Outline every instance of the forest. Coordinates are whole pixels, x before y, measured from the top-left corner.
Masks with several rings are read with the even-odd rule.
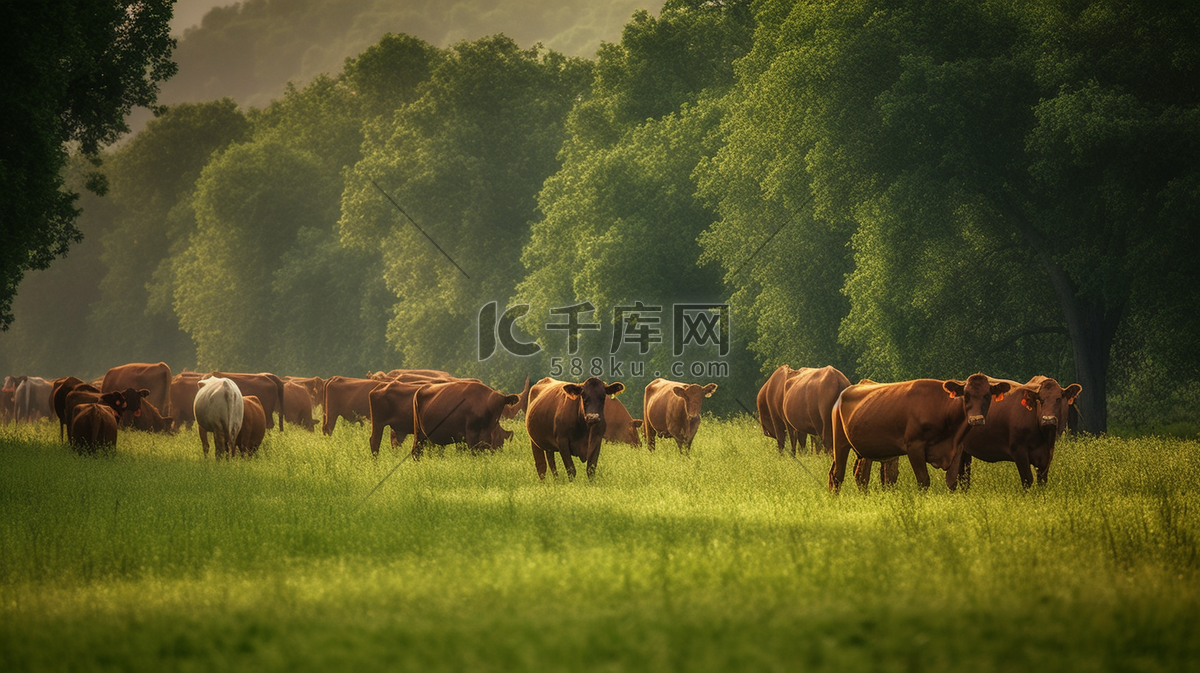
[[[1115,0],[898,1],[670,0],[657,16],[641,10],[589,59],[491,34],[441,48],[407,34],[388,34],[334,71],[296,85],[262,107],[240,108],[231,98],[166,106],[134,137],[95,156],[73,155],[65,183],[77,193],[81,240],[46,270],[26,274],[13,304],[14,321],[0,336],[0,372],[95,377],[117,363],[166,361],[173,368],[352,376],[399,367],[443,369],[515,392],[526,375],[571,378],[600,362],[605,380],[620,378],[635,398],[654,374],[721,384],[710,405],[718,415],[753,409],[755,392],[773,368],[833,365],[857,379],[963,378],[975,372],[1023,381],[1039,373],[1082,386],[1081,427],[1089,432],[1195,430],[1200,383],[1200,13],[1192,3]],[[726,307],[718,327],[727,344],[694,344],[679,356],[677,309],[686,303]],[[108,188],[103,197],[86,190],[99,169]],[[530,356],[512,353],[513,342],[538,346]]]

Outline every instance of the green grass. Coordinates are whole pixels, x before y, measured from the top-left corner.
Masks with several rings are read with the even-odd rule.
[[[1048,488],[1023,493],[1012,464],[975,464],[972,492],[951,494],[937,478],[929,493],[919,493],[906,464],[894,490],[826,492],[827,456],[781,458],[751,420],[709,420],[702,426],[690,459],[665,442],[655,454],[622,445],[605,445],[596,480],[538,482],[523,427],[501,453],[476,455],[451,449],[401,466],[365,503],[364,498],[398,464],[399,453],[370,459],[365,428],[340,424],[332,439],[296,430],[271,434],[257,459],[220,463],[203,459],[195,432],[171,437],[124,433],[114,454],[98,458],[76,458],[49,424],[0,427],[0,670],[577,670],[1182,671],[1200,667],[1198,444],[1162,439],[1076,439],[1060,444]]]

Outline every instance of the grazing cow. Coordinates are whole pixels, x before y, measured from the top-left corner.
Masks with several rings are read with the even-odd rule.
[[[130,363],[109,369],[104,376],[100,388],[101,392],[122,391],[128,388],[148,390],[146,399],[164,414],[171,415],[170,393],[172,375],[169,367],[166,363],[160,362],[155,364],[143,363]],[[132,424],[133,416],[128,416],[121,419],[121,427],[127,427]]]
[[[325,435],[332,435],[339,416],[350,422],[357,422],[371,417],[369,394],[376,386],[380,385],[380,381],[372,379],[359,379],[337,376],[332,376],[326,382],[325,397],[323,403],[323,419],[322,430]]]
[[[200,388],[199,382],[206,375],[199,372],[184,371],[174,377],[171,382],[170,391],[170,406],[174,411],[174,429],[178,430],[181,425],[186,425],[189,429],[195,420],[193,408],[195,397]]]
[[[372,430],[369,442],[372,455],[377,457],[385,428],[391,429],[394,446],[402,441],[407,436],[415,432],[415,413],[414,408],[416,393],[426,384],[397,381],[381,382],[370,380],[375,386],[368,391],[368,404]],[[414,456],[417,452],[414,446]]]
[[[81,383],[74,386],[66,393],[63,404],[63,418],[68,419],[66,429],[67,438],[69,442],[73,439],[72,422],[77,407],[87,404],[99,403],[110,407],[118,421],[127,407],[127,401],[123,392],[116,391],[101,393],[97,387],[87,383]],[[140,396],[136,399],[140,401]]]
[[[268,428],[275,428],[275,412],[279,412],[278,429],[283,432],[284,386],[283,381],[273,373],[257,373],[259,374],[213,372],[211,376],[229,379],[235,383],[243,395],[254,395],[258,398],[266,415]]]
[[[118,431],[117,415],[111,406],[103,403],[85,403],[74,406],[70,427],[71,446],[80,454],[91,454],[103,447],[115,447]]]
[[[558,452],[562,457],[569,479],[573,480],[576,473],[572,455],[586,462],[588,478],[594,478],[602,441],[607,428],[604,414],[606,398],[624,391],[624,385],[618,381],[606,386],[600,378],[592,377],[580,384],[570,383],[545,377],[531,388],[525,421],[530,438],[535,467],[540,479],[544,479],[548,463],[551,472],[557,476],[554,452]]]
[[[319,377],[303,377],[285,376],[281,378],[285,384],[290,383],[298,384],[304,388],[309,396],[311,402],[311,406],[322,404],[325,393],[325,380]],[[286,395],[286,386],[285,388],[285,397]]]
[[[31,376],[22,376],[17,379],[18,383],[14,392],[14,414],[17,421],[33,422],[41,418],[49,418],[53,412],[51,405],[52,384],[41,377]]]
[[[220,377],[211,377],[202,380],[194,402],[194,414],[199,430],[204,456],[208,455],[208,446],[207,433],[212,432],[215,436],[215,457],[219,460],[223,454],[232,455],[243,420],[244,410],[243,394],[232,380]]]
[[[143,398],[140,404],[139,412],[134,416],[129,427],[138,431],[170,434],[175,432],[174,425],[174,419],[170,417],[164,417],[155,406]]]
[[[313,417],[313,403],[309,390],[299,384],[291,382],[284,382],[284,400],[283,415],[286,421],[298,425],[310,432],[315,432],[315,423]]]
[[[847,460],[851,449],[865,460],[880,460],[907,455],[921,489],[928,488],[930,481],[926,463],[947,471],[946,483],[951,490],[956,487],[964,435],[973,427],[983,426],[992,401],[1000,399],[1013,388],[1010,383],[990,379],[982,374],[974,374],[965,381],[923,379],[889,384],[863,383],[850,386],[843,390],[833,410],[834,434],[833,445],[834,461],[829,474],[829,489],[838,491],[844,478]],[[870,464],[865,464],[864,472],[869,474]]]
[[[782,408],[783,416],[791,442],[791,453],[795,457],[798,444],[803,449],[809,435],[813,435],[813,451],[818,451],[816,438],[820,438],[825,451],[832,451],[833,437],[832,410],[841,392],[851,384],[842,372],[831,366],[819,368],[803,368],[796,370],[786,381]]]
[[[15,390],[17,383],[16,377],[6,376],[4,380],[3,386],[0,390],[0,423],[7,423],[15,418]]]
[[[414,435],[413,456],[419,459],[421,442],[429,442],[438,445],[465,443],[469,449],[499,449],[513,433],[502,428],[500,421],[505,407],[519,405],[519,395],[505,395],[481,383],[462,380],[423,385],[417,392],[414,407]]]
[[[605,410],[606,430],[603,438],[608,441],[630,444],[637,447],[641,447],[640,429],[643,425],[643,419],[633,419],[624,405],[616,396],[608,398],[605,404]]]
[[[764,435],[776,440],[780,456],[784,454],[785,443],[787,439],[788,429],[783,409],[783,403],[788,379],[799,372],[785,364],[777,368],[763,385],[756,397],[756,405]],[[794,456],[796,440],[792,437],[792,452]]]
[[[700,423],[700,413],[703,399],[711,397],[718,385],[712,382],[704,386],[682,383],[659,378],[647,384],[643,400],[643,426],[648,450],[655,450],[655,437],[670,437],[675,439],[681,453],[690,452],[691,445]]]
[[[1082,390],[1080,384],[1072,384],[1064,389],[1055,379],[1037,375],[1023,386],[1010,381],[1012,388],[1022,387],[1025,392],[1021,395],[1012,395],[992,405],[986,425],[971,431],[964,440],[964,452],[959,473],[963,488],[969,488],[972,457],[987,462],[1014,461],[1024,488],[1028,489],[1033,483],[1032,466],[1037,469],[1037,484],[1045,485],[1057,438],[1065,430],[1069,407]]]
[[[66,413],[65,407],[67,394],[76,387],[84,383],[81,379],[71,376],[54,379],[52,384],[51,401],[51,405],[56,417],[58,418],[60,426],[60,440],[64,439],[64,432],[70,420]]]
[[[242,423],[235,441],[235,446],[239,455],[246,457],[255,455],[265,436],[266,428],[266,417],[264,409],[256,396],[248,395],[243,397],[243,414]]]
[[[519,396],[519,401],[517,405],[508,405],[504,407],[503,417],[510,420],[515,418],[517,414],[526,411],[528,404],[528,397],[531,386],[529,376],[526,374],[523,389]]]

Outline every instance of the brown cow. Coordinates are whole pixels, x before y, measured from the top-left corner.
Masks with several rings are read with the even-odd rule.
[[[171,407],[174,411],[174,429],[178,430],[181,425],[186,425],[189,429],[195,421],[193,405],[197,393],[200,387],[199,382],[206,375],[199,372],[184,371],[174,377],[171,382],[170,391]]]
[[[360,379],[337,376],[327,378],[325,397],[323,403],[323,419],[322,430],[325,435],[332,435],[338,416],[352,422],[357,422],[371,418],[369,395],[371,390],[380,385],[380,381],[371,379]]]
[[[77,386],[84,383],[81,379],[71,376],[55,379],[52,384],[51,405],[55,414],[59,421],[60,427],[60,440],[64,439],[64,433],[70,419],[66,414],[65,406],[67,394]]]
[[[236,384],[243,396],[248,395],[257,396],[266,416],[268,428],[276,428],[275,414],[277,410],[279,415],[278,429],[283,432],[284,385],[282,380],[273,373],[234,373],[212,372],[211,376],[229,379]]]
[[[926,463],[947,470],[946,483],[951,490],[956,487],[964,435],[973,427],[984,425],[991,402],[1002,398],[1012,387],[1010,383],[990,379],[982,374],[974,374],[965,381],[922,379],[897,383],[861,383],[844,389],[833,409],[834,434],[833,445],[834,461],[829,474],[829,489],[838,491],[844,478],[847,460],[851,449],[865,460],[880,460],[907,455],[921,489],[928,488],[930,481]],[[863,469],[869,474],[870,465],[866,464]]]
[[[471,449],[499,449],[513,433],[502,428],[500,421],[505,408],[520,404],[519,395],[505,395],[479,382],[461,380],[423,385],[417,392],[414,406],[413,457],[420,458],[422,442],[444,445],[463,442]]]
[[[256,396],[246,395],[242,397],[243,405],[243,414],[242,423],[234,443],[235,450],[239,455],[246,457],[255,455],[265,436],[266,428],[266,415],[262,405]]]
[[[123,391],[128,388],[139,389],[147,389],[148,393],[146,399],[165,415],[170,415],[172,410],[170,395],[172,376],[169,366],[162,362],[154,364],[144,363],[131,363],[109,369],[104,376],[100,388],[101,392]],[[132,422],[132,416],[121,418],[121,427],[128,427]]]
[[[617,397],[613,396],[608,399],[605,404],[605,410],[606,430],[603,438],[608,441],[630,444],[639,448],[642,444],[639,430],[643,425],[643,419],[633,419],[624,405]]]
[[[87,404],[100,403],[111,408],[115,416],[118,420],[127,407],[127,403],[125,393],[116,391],[101,393],[97,387],[86,383],[81,383],[71,388],[64,398],[64,418],[74,419],[76,407]],[[72,421],[69,421],[66,429],[68,442],[73,440]],[[141,399],[140,395],[134,395],[139,403]]]
[[[33,422],[41,418],[49,418],[53,412],[51,404],[52,384],[43,378],[34,376],[20,376],[15,379],[16,383],[14,394],[14,416],[18,422]]]
[[[15,418],[15,389],[17,384],[16,377],[10,376],[6,376],[2,387],[0,387],[0,423],[7,423]]]
[[[367,392],[369,412],[372,430],[369,444],[372,455],[377,457],[384,428],[391,428],[393,446],[403,441],[404,437],[415,432],[414,407],[416,394],[424,384],[399,381],[381,382],[370,380],[375,386]]]
[[[606,386],[600,378],[592,377],[580,384],[570,383],[545,377],[531,388],[525,422],[530,439],[535,465],[539,478],[544,479],[548,463],[551,473],[558,476],[553,452],[558,451],[563,460],[569,479],[573,480],[576,473],[572,455],[586,462],[589,480],[594,477],[606,426],[604,410],[607,397],[622,392],[625,386],[618,381]]]
[[[777,368],[762,386],[756,398],[756,405],[764,435],[776,440],[780,456],[784,454],[785,443],[787,439],[788,430],[783,409],[783,404],[787,380],[798,372],[785,364]],[[792,452],[794,456],[796,440],[792,437]]]
[[[813,436],[813,452],[818,450],[816,438],[820,438],[825,451],[832,451],[833,439],[832,409],[842,391],[851,384],[844,374],[832,366],[819,368],[799,368],[785,383],[785,391],[783,399],[783,415],[791,441],[791,453],[795,457],[798,444],[803,449],[809,435]]]
[[[293,383],[302,386],[306,391],[310,398],[312,407],[323,403],[325,392],[325,380],[319,377],[303,377],[285,376],[281,379],[286,383]]]
[[[309,390],[299,384],[292,382],[284,382],[284,403],[283,414],[286,421],[299,425],[309,432],[314,432],[315,424],[313,417],[313,403]]]
[[[80,454],[91,454],[103,447],[115,447],[118,430],[117,414],[109,404],[99,403],[83,403],[73,407],[69,433],[71,446]]]
[[[170,417],[165,417],[148,400],[142,399],[139,411],[134,417],[129,427],[139,431],[171,434],[175,432],[174,419]]]
[[[1041,486],[1045,485],[1057,438],[1065,429],[1069,407],[1082,390],[1080,384],[1071,384],[1065,389],[1053,378],[1036,376],[1023,386],[1010,381],[1011,386],[1026,389],[1023,395],[1012,395],[992,405],[986,425],[971,431],[964,440],[964,452],[959,472],[964,490],[970,486],[972,457],[987,462],[1015,462],[1024,489],[1028,489],[1033,483],[1032,466],[1037,469],[1037,483]]]
[[[643,400],[643,426],[648,450],[655,450],[655,437],[670,437],[675,439],[681,453],[690,452],[691,445],[700,423],[700,413],[703,399],[711,397],[718,385],[712,382],[704,386],[682,383],[658,378],[647,384]]]

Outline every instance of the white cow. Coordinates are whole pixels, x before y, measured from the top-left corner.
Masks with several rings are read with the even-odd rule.
[[[215,455],[219,460],[223,453],[230,457],[242,425],[244,410],[243,395],[233,381],[219,377],[212,377],[199,381],[200,388],[195,397],[193,408],[205,456],[208,456],[208,448],[207,432],[214,432],[216,444]]]
[[[44,379],[36,376],[24,376],[17,379],[18,383],[14,393],[14,402],[15,420],[20,421],[32,422],[44,417],[50,417],[53,413],[50,397],[52,390],[52,384]]]

